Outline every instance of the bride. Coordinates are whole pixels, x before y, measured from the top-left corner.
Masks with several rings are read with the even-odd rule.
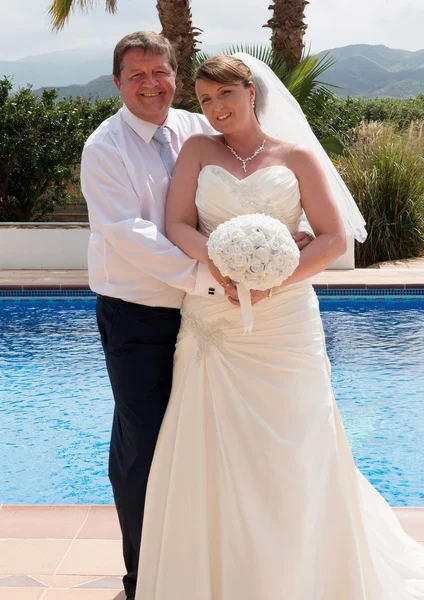
[[[219,56],[204,62],[197,73],[196,90],[203,112],[219,135],[191,137],[183,147],[176,165],[167,204],[167,229],[170,239],[191,256],[207,262],[206,238],[219,224],[241,214],[264,213],[281,220],[296,233],[303,209],[317,237],[301,253],[298,269],[278,289],[251,292],[255,324],[251,335],[244,335],[239,302],[186,296],[182,311],[183,319],[175,356],[173,389],[157,446],[148,486],[136,600],[408,600],[424,598],[424,549],[405,534],[389,506],[355,467],[331,388],[330,373],[318,303],[309,278],[325,268],[346,250],[345,230],[365,240],[364,222],[345,186],[312,133],[300,109],[273,73],[262,62],[243,54],[232,57]]]

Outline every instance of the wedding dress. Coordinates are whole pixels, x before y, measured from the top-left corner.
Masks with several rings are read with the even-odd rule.
[[[309,280],[289,286],[255,305],[253,333],[244,335],[240,309],[227,302],[186,295],[182,311],[183,319],[176,350],[173,389],[156,450],[149,481],[143,531],[136,600],[408,600],[424,598],[424,549],[404,533],[390,507],[355,467],[331,388],[330,371],[317,298]],[[196,199],[201,230],[208,235],[220,223],[241,214],[261,212],[281,220],[295,233],[302,212],[297,177],[285,166],[265,167],[240,181],[219,166],[207,166],[201,171]]]

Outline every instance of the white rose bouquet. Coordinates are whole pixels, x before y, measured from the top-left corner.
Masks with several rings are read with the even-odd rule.
[[[245,331],[251,331],[253,324],[253,316],[250,299],[250,289],[265,290],[278,286],[286,279],[292,275],[299,263],[299,250],[286,226],[275,218],[262,214],[249,214],[236,217],[219,225],[215,231],[211,234],[207,244],[209,257],[222,274],[231,278],[238,286],[239,295]]]

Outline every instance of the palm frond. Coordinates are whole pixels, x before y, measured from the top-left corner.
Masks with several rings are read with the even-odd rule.
[[[302,107],[315,96],[318,101],[320,99],[325,102],[334,95],[329,88],[337,88],[337,86],[323,82],[319,79],[322,74],[334,65],[335,59],[331,57],[306,54],[302,59],[301,62],[292,69],[287,71],[282,81]]]
[[[50,22],[54,31],[58,31],[62,29],[69,19],[71,11],[79,10],[83,12],[87,12],[97,4],[99,0],[53,0],[47,11]],[[105,10],[111,13],[115,13],[117,9],[117,0],[105,0]]]
[[[284,76],[286,69],[283,63],[277,54],[273,51],[271,46],[265,43],[248,43],[246,44],[236,44],[229,47],[224,50],[223,54],[234,54],[240,52],[246,53],[263,62],[282,80]]]
[[[198,51],[188,67],[193,75],[193,78],[197,68],[201,66],[204,62],[213,56],[212,54],[208,54],[200,51]]]

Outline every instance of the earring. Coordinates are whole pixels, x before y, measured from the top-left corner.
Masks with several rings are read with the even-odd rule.
[[[253,97],[251,101],[252,108],[255,108],[255,101]]]

